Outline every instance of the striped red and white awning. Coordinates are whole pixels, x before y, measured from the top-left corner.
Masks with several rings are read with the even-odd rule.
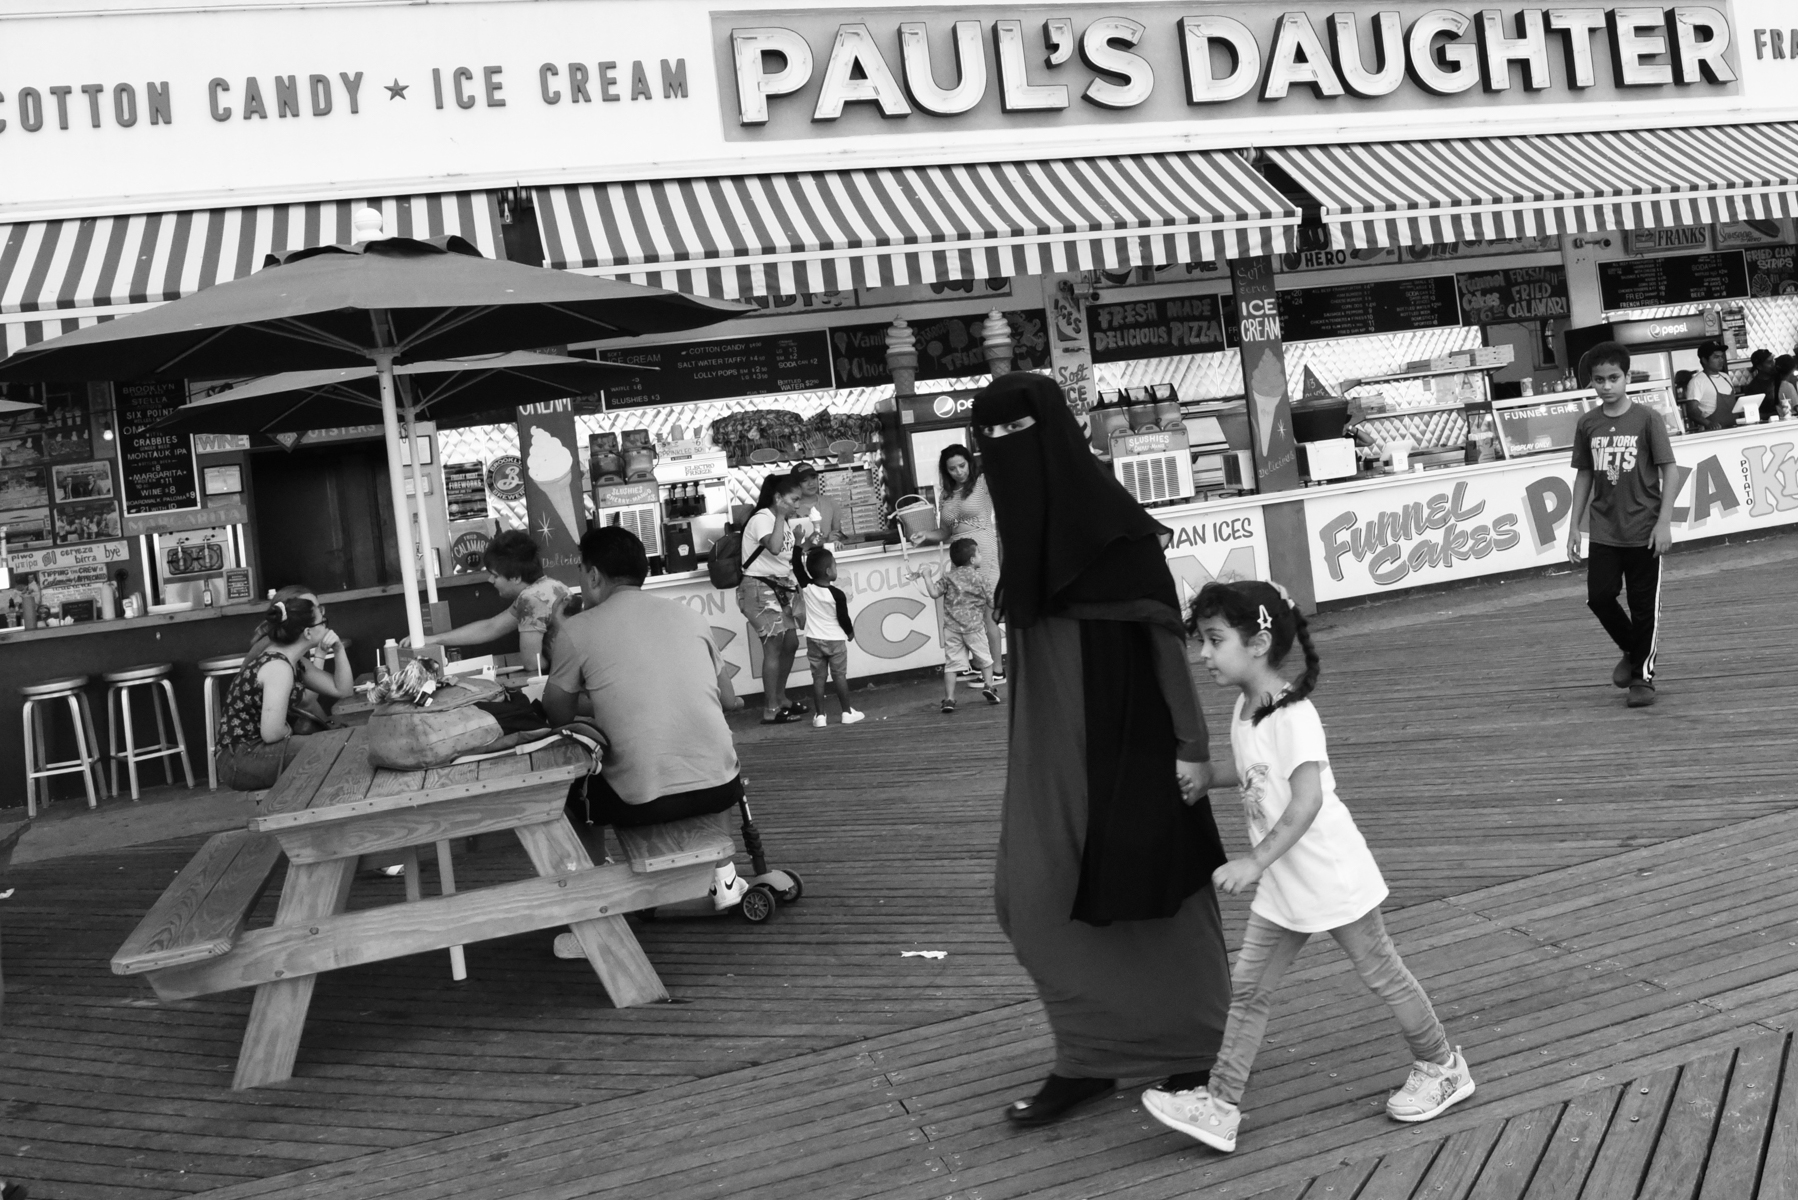
[[[1318,200],[1335,246],[1345,249],[1398,244],[1429,245],[1540,235],[1767,219],[1798,214],[1798,124],[1773,124],[1392,143],[1292,147],[1268,150],[1266,155]]]
[[[811,294],[869,287],[1035,275],[1059,271],[1214,261],[1287,251],[1300,213],[1238,156],[1227,152],[1193,152],[1122,157],[804,173],[550,187],[538,190],[536,204],[548,264],[714,297]]]
[[[490,193],[466,193],[32,222],[0,227],[0,356],[84,326],[180,297],[260,270],[267,254],[352,240],[352,212],[369,205],[383,212],[385,233],[421,237],[460,234],[492,258],[505,256],[498,200]]]

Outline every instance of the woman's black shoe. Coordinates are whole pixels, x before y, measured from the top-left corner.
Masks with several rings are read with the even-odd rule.
[[[1036,1095],[1030,1100],[1013,1102],[1005,1111],[1005,1115],[1012,1123],[1023,1126],[1041,1125],[1053,1121],[1077,1105],[1110,1091],[1115,1087],[1115,1080],[1099,1078],[1071,1078],[1050,1074]]]
[[[1207,1070],[1171,1074],[1161,1085],[1161,1090],[1171,1093],[1189,1091],[1202,1087],[1208,1087],[1211,1072]]]

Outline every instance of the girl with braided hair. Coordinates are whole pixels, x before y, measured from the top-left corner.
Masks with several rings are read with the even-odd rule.
[[[1232,977],[1233,998],[1220,1050],[1206,1086],[1180,1091],[1152,1087],[1142,1096],[1147,1111],[1165,1125],[1225,1153],[1235,1149],[1241,1099],[1280,978],[1313,933],[1328,932],[1350,959],[1364,983],[1392,1009],[1415,1060],[1406,1084],[1387,1101],[1388,1116],[1405,1123],[1429,1120],[1473,1093],[1475,1084],[1459,1048],[1452,1048],[1426,994],[1402,961],[1384,928],[1380,905],[1388,893],[1376,862],[1336,790],[1321,720],[1309,699],[1321,670],[1305,617],[1277,585],[1258,581],[1206,584],[1191,604],[1188,629],[1200,642],[1200,659],[1215,681],[1239,691],[1231,721],[1232,762],[1213,765],[1211,784],[1239,787],[1254,849],[1216,869],[1212,879],[1218,891],[1233,894],[1255,885],[1255,895]],[[1296,643],[1302,649],[1306,668],[1297,683],[1289,683],[1278,669]]]

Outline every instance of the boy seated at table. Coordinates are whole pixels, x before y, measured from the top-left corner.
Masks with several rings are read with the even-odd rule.
[[[523,531],[510,530],[499,533],[488,545],[482,558],[500,597],[511,602],[509,607],[496,615],[437,634],[427,634],[420,644],[453,647],[475,646],[497,641],[516,631],[522,661],[534,675],[546,671],[551,658],[549,633],[554,619],[570,599],[570,589],[560,581],[543,574],[538,545]],[[401,643],[410,646],[410,638]]]

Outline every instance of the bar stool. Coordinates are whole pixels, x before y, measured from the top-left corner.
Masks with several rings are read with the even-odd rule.
[[[90,809],[97,806],[96,778],[104,785],[100,749],[85,691],[87,676],[70,676],[44,681],[22,687],[24,744],[27,772],[27,805],[29,817],[36,817],[38,792],[41,786],[45,806],[52,802],[48,777],[80,771],[83,775]],[[48,760],[48,744],[43,713],[37,707],[39,702],[67,699],[78,755],[75,759],[53,762]]]
[[[247,657],[239,654],[218,656],[202,660],[196,665],[202,676],[202,682],[209,790],[215,790],[218,786],[216,760],[218,745],[218,723],[223,713],[218,690],[222,686],[228,689],[230,679],[240,671]]]
[[[162,759],[166,781],[172,786],[175,782],[168,758],[179,756],[190,788],[194,786],[194,778],[172,684],[172,663],[140,665],[104,674],[101,680],[108,685],[107,700],[112,794],[118,795],[119,759],[125,761],[133,802],[139,798],[138,762],[153,759]],[[149,690],[149,701],[158,729],[158,743],[140,748],[136,744],[130,693],[139,688]],[[174,742],[169,740],[168,720],[174,723]],[[121,750],[120,725],[123,729],[123,746]]]

